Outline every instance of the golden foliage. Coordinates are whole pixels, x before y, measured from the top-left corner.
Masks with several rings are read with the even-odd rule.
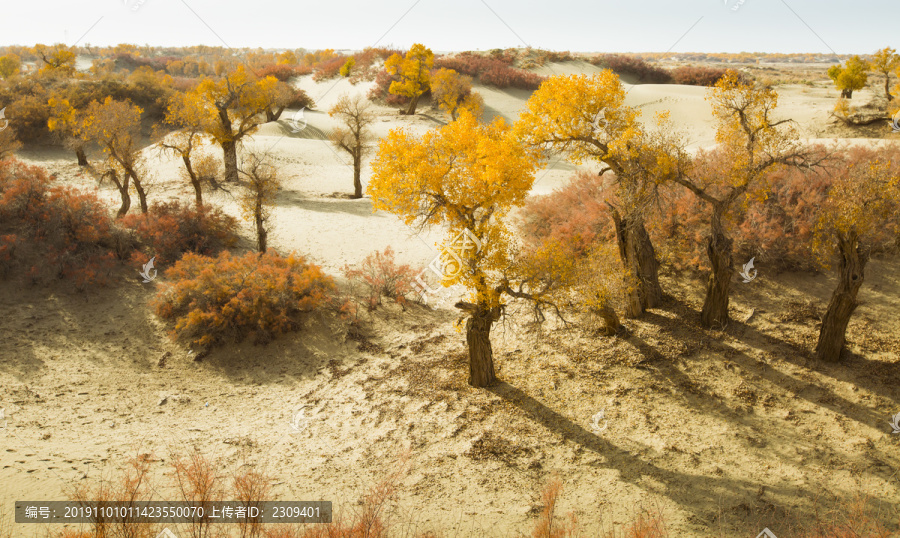
[[[400,95],[415,99],[430,89],[430,72],[434,63],[434,55],[432,51],[421,44],[415,43],[403,58],[397,53],[386,60],[384,65],[389,74],[399,76],[400,80],[394,82],[390,85],[389,92],[396,95]]]
[[[476,237],[483,247],[479,251],[471,247],[462,254],[462,268],[444,285],[459,283],[475,289],[480,304],[498,305],[499,295],[489,281],[492,272],[497,283],[496,273],[508,267],[512,239],[503,219],[510,209],[523,203],[533,183],[538,156],[525,148],[503,120],[499,118],[489,124],[482,124],[466,110],[456,121],[418,137],[405,129],[394,129],[381,141],[377,155],[372,164],[373,174],[367,188],[375,208],[388,211],[399,216],[408,224],[417,224],[422,227],[438,224],[449,228],[449,238],[456,238],[467,230]]]

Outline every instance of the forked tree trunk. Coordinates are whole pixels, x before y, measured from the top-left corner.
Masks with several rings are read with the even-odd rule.
[[[629,318],[636,318],[641,316],[647,309],[659,306],[663,295],[658,276],[659,266],[655,251],[642,219],[638,216],[622,218],[618,211],[613,209],[612,213],[621,260],[627,272],[627,277],[625,296],[625,315]]]
[[[467,320],[466,329],[466,335],[469,357],[469,368],[470,372],[468,384],[474,387],[487,387],[493,385],[496,381],[490,338],[490,331],[494,322],[499,319],[499,308],[488,310],[478,307]]]
[[[86,155],[83,148],[79,147],[75,149],[75,151],[77,157],[77,161],[79,166],[88,166],[88,161]]]
[[[237,183],[238,181],[238,172],[237,157],[236,142],[228,140],[230,141],[223,141],[221,145],[223,150],[224,166],[225,171],[224,176],[226,182]]]
[[[729,304],[729,290],[734,271],[732,253],[733,240],[727,237],[721,223],[721,216],[719,211],[715,211],[712,220],[711,234],[707,242],[707,253],[710,261],[711,269],[707,287],[707,292],[701,315],[701,325],[708,328],[722,328],[726,326],[729,318],[728,312]]]
[[[845,89],[841,91],[841,97],[844,98],[851,99],[852,97],[853,90],[849,90]]]
[[[851,316],[858,304],[856,300],[858,292],[863,282],[865,266],[868,260],[868,254],[860,248],[859,239],[854,233],[847,237],[838,235],[838,244],[840,256],[839,279],[824,317],[816,348],[817,358],[824,361],[833,362],[838,361],[845,343],[846,331]]]
[[[149,211],[146,192],[141,183],[137,178],[138,177],[133,176],[133,182],[137,193],[139,198],[139,203],[141,210],[143,214],[147,214]]]
[[[890,101],[894,98],[893,97],[890,92],[890,79],[889,74],[885,74],[886,79],[885,82],[885,87],[884,87],[887,100]]]
[[[182,157],[184,164],[192,185],[195,191],[195,203],[198,208],[203,204],[201,183],[192,166],[191,160],[189,155],[182,155]]]
[[[361,165],[362,157],[361,152],[357,151],[353,156],[354,160],[354,194],[351,198],[358,199],[363,197],[361,179]]]
[[[126,215],[130,209],[131,201],[130,195],[128,191],[129,189],[129,178],[126,174],[124,178],[124,183],[119,180],[117,172],[113,169],[112,169],[107,172],[110,176],[119,191],[121,199],[121,204],[116,216],[117,219]]]

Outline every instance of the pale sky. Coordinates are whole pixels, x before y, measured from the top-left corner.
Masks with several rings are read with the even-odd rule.
[[[358,49],[376,45],[392,45],[403,49],[418,41],[437,52],[530,46],[543,49],[591,52],[802,52],[870,53],[886,46],[897,47],[900,0],[634,0],[600,1],[461,0],[452,2],[433,0],[335,1],[253,0],[42,0],[6,2],[1,11],[3,23],[0,45],[51,43],[110,45],[121,43],[162,46],[208,45],[233,47]]]

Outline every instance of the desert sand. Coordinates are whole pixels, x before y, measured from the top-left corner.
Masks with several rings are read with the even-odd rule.
[[[891,436],[887,420],[900,410],[900,259],[886,258],[872,261],[849,333],[851,360],[836,366],[813,364],[810,352],[834,276],[761,273],[753,285],[737,285],[731,305],[735,322],[724,331],[701,331],[693,321],[702,303],[700,280],[669,275],[663,283],[674,298],[643,321],[628,321],[629,337],[603,339],[550,323],[538,329],[524,312],[495,327],[493,337],[501,384],[486,391],[468,387],[465,348],[453,309],[390,305],[363,316],[363,335],[351,339],[330,314],[313,315],[304,329],[261,348],[248,342],[216,351],[196,362],[185,347],[171,340],[146,304],[159,285],[141,283],[136,271],[120,271],[120,286],[81,293],[0,282],[0,403],[7,417],[0,452],[0,518],[16,499],[64,499],[72,486],[111,476],[132,455],[151,454],[157,475],[172,454],[196,447],[220,462],[224,474],[248,462],[276,476],[273,492],[281,499],[334,501],[336,510],[347,512],[406,449],[412,465],[390,514],[401,528],[443,530],[447,536],[512,536],[529,532],[541,505],[540,490],[552,474],[565,483],[559,513],[574,510],[588,534],[631,520],[643,507],[662,510],[671,536],[750,536],[783,520],[785,509],[806,518],[835,498],[868,493],[896,530],[900,490],[900,436]],[[417,235],[391,214],[373,212],[370,199],[350,200],[335,195],[352,189],[352,168],[325,138],[336,123],[325,112],[342,93],[367,93],[368,83],[298,81],[316,102],[316,111],[305,111],[308,128],[295,134],[290,127],[291,110],[253,135],[247,147],[270,149],[285,180],[273,218],[272,249],[300,252],[339,278],[341,268],[390,245],[401,262],[424,267],[436,254],[442,230]],[[644,121],[665,108],[696,149],[714,144],[714,128],[704,87],[629,84],[627,103],[641,109]],[[823,83],[817,86],[779,86],[779,116],[796,120],[803,138],[834,143],[844,134],[828,118],[838,93]],[[65,151],[20,151],[22,160],[46,166],[60,182],[98,188]],[[190,199],[189,186],[176,180],[179,163],[148,148],[147,157],[156,178],[151,199]],[[424,105],[420,114],[410,118],[378,106],[377,136],[399,126],[419,133],[448,121],[445,115]],[[485,99],[486,116],[514,121],[529,93],[475,86]],[[578,167],[561,160],[538,172],[533,194],[547,194],[567,181]],[[541,74],[590,72],[596,68],[581,61],[545,66]],[[599,434],[591,430],[591,417],[603,409],[609,426]],[[222,194],[209,200],[239,217],[236,202]],[[288,426],[300,408],[310,420],[299,434]],[[38,525],[15,529],[15,536],[36,535],[44,530]],[[101,185],[100,193],[114,205],[116,191]]]

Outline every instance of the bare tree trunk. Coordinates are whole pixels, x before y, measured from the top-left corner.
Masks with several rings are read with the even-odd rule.
[[[258,250],[261,254],[265,253],[267,249],[267,231],[265,228],[265,222],[263,218],[261,204],[257,203],[255,214],[255,222],[257,234]]]
[[[466,337],[468,346],[470,375],[468,381],[469,385],[475,387],[487,387],[493,385],[496,381],[490,337],[490,332],[492,325],[499,317],[499,308],[488,310],[479,307],[473,312],[466,325]]]
[[[835,362],[839,360],[845,343],[846,330],[852,314],[858,305],[856,298],[864,278],[864,270],[868,260],[868,254],[861,249],[858,238],[854,233],[847,237],[838,235],[838,243],[840,255],[839,279],[824,317],[816,348],[817,358],[824,361]]]
[[[361,150],[357,145],[357,149],[353,156],[354,160],[354,194],[351,198],[358,199],[363,197],[361,179],[361,163],[362,159]]]
[[[420,94],[411,99],[409,106],[406,112],[404,113],[407,115],[414,115],[417,107],[417,104],[421,96],[421,94]]]
[[[198,208],[203,205],[202,192],[202,187],[199,179],[193,169],[190,157],[189,155],[182,155],[183,161],[193,187],[195,191],[195,203]]]
[[[121,200],[121,204],[116,216],[117,219],[126,215],[130,209],[131,201],[130,195],[128,191],[129,189],[129,177],[127,174],[124,178],[124,183],[119,180],[118,175],[115,169],[110,169],[107,173],[112,179],[120,193]]]
[[[885,83],[885,87],[884,87],[887,100],[891,101],[893,97],[890,92],[890,86],[889,88],[890,78],[889,73],[886,73],[885,76],[886,78]]]
[[[222,142],[225,172],[224,176],[226,182],[237,183],[238,181],[238,172],[237,157],[236,142],[228,140]]]
[[[77,147],[75,151],[77,157],[77,161],[79,166],[88,166],[88,161],[86,155],[82,147]]]
[[[658,276],[659,266],[655,251],[642,219],[638,216],[622,218],[618,211],[613,208],[612,213],[621,260],[627,272],[625,299],[625,315],[629,318],[636,318],[641,316],[647,309],[659,306],[663,295]]]
[[[710,276],[708,280],[706,297],[701,314],[701,325],[708,328],[722,328],[728,323],[729,292],[731,281],[733,277],[732,241],[725,233],[721,223],[721,212],[716,208],[713,213],[711,234],[708,239],[707,252],[711,266]]]
[[[141,183],[136,176],[133,176],[133,182],[139,198],[139,203],[141,210],[143,214],[147,214],[149,211],[146,192]]]

